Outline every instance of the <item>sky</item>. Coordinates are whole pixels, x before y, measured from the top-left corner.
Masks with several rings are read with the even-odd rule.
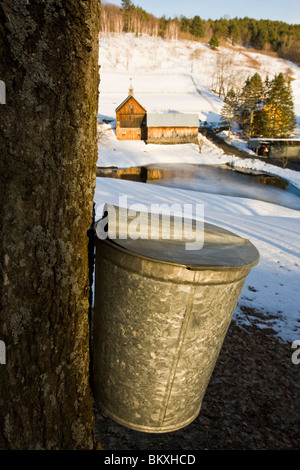
[[[253,0],[249,1],[231,0],[215,0],[211,1],[207,0],[173,0],[133,0],[134,5],[141,7],[149,13],[151,13],[157,17],[160,17],[164,15],[168,18],[182,15],[191,18],[198,14],[203,19],[218,19],[225,16],[231,18],[241,18],[246,17],[257,19],[267,19],[281,21],[292,24],[300,24],[300,4],[299,0]],[[105,3],[112,3],[121,6],[121,0],[110,0]]]

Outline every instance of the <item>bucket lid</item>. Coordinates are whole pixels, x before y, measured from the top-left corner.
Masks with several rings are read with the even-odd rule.
[[[134,212],[127,209],[111,205],[105,205],[102,218],[95,225],[96,233],[99,238],[103,240],[107,239],[117,245],[122,249],[143,257],[184,266],[194,270],[212,267],[232,268],[246,266],[253,266],[259,262],[259,252],[250,241],[218,226],[193,219],[184,219],[180,217],[142,212]]]

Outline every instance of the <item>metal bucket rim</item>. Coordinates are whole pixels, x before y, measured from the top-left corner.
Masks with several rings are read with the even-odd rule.
[[[252,262],[247,264],[232,266],[213,265],[207,264],[196,265],[182,264],[169,260],[163,260],[145,255],[140,253],[129,250],[124,247],[120,245],[114,240],[107,239],[105,240],[101,240],[101,242],[126,254],[142,259],[152,262],[185,268],[190,271],[205,271],[209,270],[216,271],[236,271],[240,269],[250,269],[255,266],[259,263],[259,253],[257,249],[252,245],[256,249],[257,253],[257,258]]]

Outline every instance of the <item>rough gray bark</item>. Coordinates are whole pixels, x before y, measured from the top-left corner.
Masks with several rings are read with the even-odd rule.
[[[1,243],[0,340],[6,344],[6,364],[0,365],[0,446],[11,449],[91,449],[94,445],[93,411],[89,383],[89,303],[88,230],[92,222],[92,216],[97,154],[96,141],[96,119],[98,100],[98,34],[99,0],[0,0],[0,79],[6,83],[6,105],[0,105],[0,194],[1,202],[0,215]]]

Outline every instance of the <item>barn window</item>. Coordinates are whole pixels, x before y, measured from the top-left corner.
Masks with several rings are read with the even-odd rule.
[[[134,105],[130,104],[130,110],[132,114],[133,112],[133,106]]]
[[[139,135],[141,134],[141,130],[139,128],[137,131],[138,136]]]
[[[126,130],[123,130],[123,135],[126,135]]]

